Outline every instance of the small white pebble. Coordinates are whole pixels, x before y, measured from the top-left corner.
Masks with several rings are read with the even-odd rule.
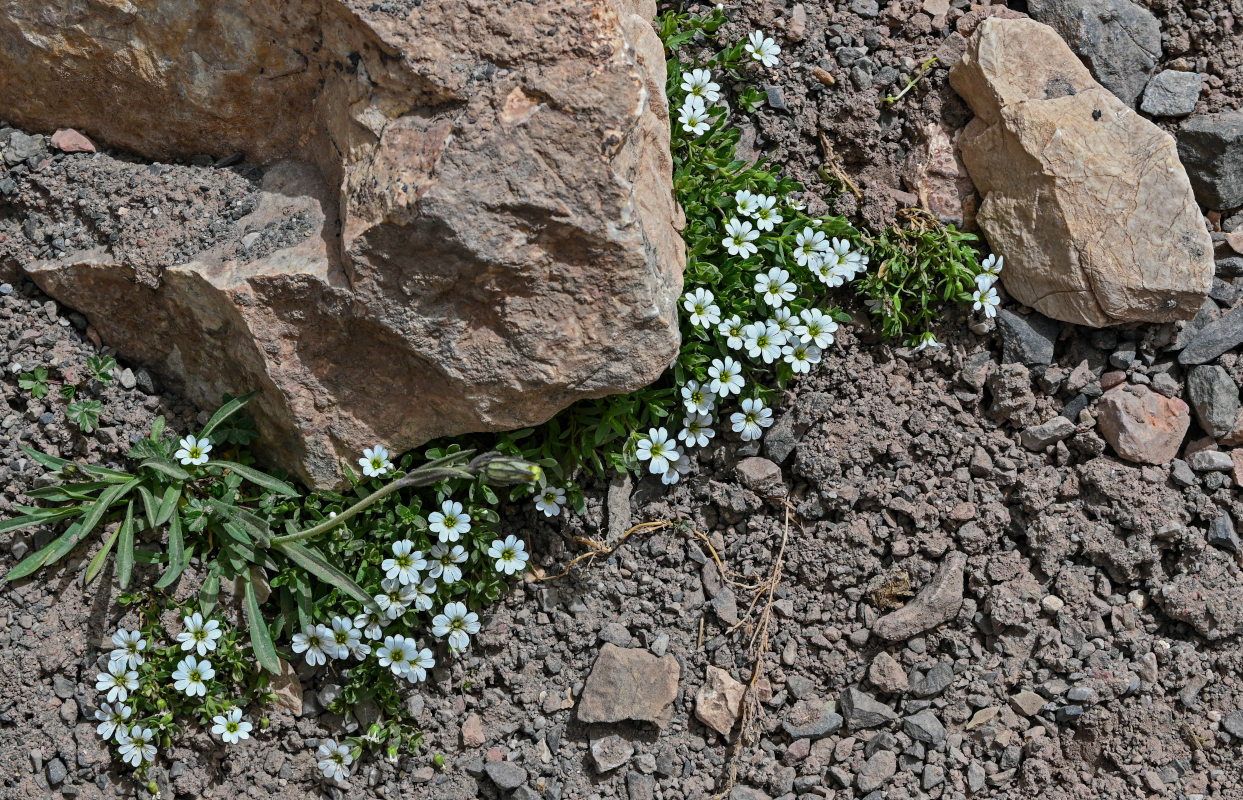
[[[1146,606],[1148,598],[1144,593],[1138,590],[1132,590],[1127,596],[1128,602],[1138,610],[1143,610]]]
[[[1048,595],[1041,600],[1041,607],[1048,613],[1055,614],[1063,608],[1065,604],[1062,599],[1054,595]]]

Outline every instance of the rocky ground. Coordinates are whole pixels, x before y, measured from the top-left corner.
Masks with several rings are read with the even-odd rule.
[[[318,740],[353,730],[356,722],[321,711],[339,688],[332,673],[306,671],[300,715],[273,709],[269,729],[230,749],[195,731],[166,751],[152,775],[163,797],[703,798],[724,789],[735,764],[734,800],[774,798],[1144,797],[1243,798],[1243,576],[1236,525],[1243,468],[1239,403],[1243,326],[1229,209],[1217,209],[1220,280],[1192,323],[1095,331],[1054,323],[1011,306],[987,326],[953,314],[939,333],[947,348],[918,354],[881,343],[860,315],[816,374],[796,384],[760,445],[725,440],[704,452],[697,472],[671,490],[650,479],[594,488],[584,515],[546,521],[527,506],[511,510],[506,523],[529,540],[540,574],[491,608],[475,647],[408,699],[427,735],[417,756],[361,763],[345,788],[324,783],[312,758]],[[18,444],[109,463],[161,413],[182,431],[201,413],[163,391],[145,370],[122,363],[113,387],[83,386],[105,406],[99,431],[76,433],[54,396],[34,402],[17,388],[17,374],[42,363],[55,381],[78,382],[101,344],[82,316],[49,300],[17,273],[22,260],[111,241],[137,244],[143,230],[162,230],[154,252],[180,258],[223,241],[306,234],[235,230],[257,177],[247,165],[119,165],[83,177],[92,156],[62,153],[38,143],[0,174],[0,192],[44,197],[41,219],[15,218],[0,199],[0,517],[39,479]],[[832,206],[878,225],[910,199],[901,174],[926,122],[960,125],[968,114],[935,67],[923,87],[889,110],[878,102],[903,71],[946,46],[983,12],[929,0],[886,7],[858,0],[848,6],[765,4],[731,11],[730,36],[760,26],[777,34],[785,56],[766,109],[747,125],[748,143],[822,191],[820,129],[865,197],[837,196]],[[126,619],[104,581],[83,591],[78,576],[87,552],[49,574],[0,590],[0,797],[146,797],[108,758],[92,722],[101,640]],[[1162,30],[1161,67],[1193,66],[1206,77],[1197,113],[1237,108],[1242,92],[1231,6],[1152,3]],[[555,578],[584,547],[575,537],[597,540],[617,549]],[[40,544],[45,532],[0,546],[0,570]],[[737,720],[742,686],[754,675],[758,647],[759,669],[748,720]],[[808,69],[815,64],[837,78],[829,87]],[[116,209],[142,208],[142,222]]]

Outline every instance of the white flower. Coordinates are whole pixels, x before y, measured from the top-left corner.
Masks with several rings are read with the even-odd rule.
[[[752,229],[751,223],[747,221],[740,221],[736,218],[732,218],[726,223],[725,230],[727,236],[723,239],[722,244],[730,254],[746,258],[759,251],[753,241],[759,237],[759,232]]]
[[[758,398],[747,398],[742,401],[741,411],[731,415],[732,430],[739,432],[743,441],[750,441],[760,438],[764,428],[771,426],[773,422],[771,409],[766,408],[762,400]]]
[[[693,292],[688,292],[684,297],[684,308],[691,312],[690,321],[692,325],[708,328],[720,322],[720,308],[713,303],[714,298],[712,293],[700,287]]]
[[[766,363],[771,363],[781,355],[781,348],[787,338],[773,323],[755,322],[744,328],[744,342],[749,358],[761,358]]]
[[[995,274],[983,272],[976,275],[974,279],[977,288],[982,292],[988,291],[994,286],[998,278]]]
[[[122,628],[112,635],[112,641],[117,647],[110,652],[109,660],[113,662],[123,662],[127,668],[133,669],[145,662],[142,653],[147,647],[147,643],[138,630],[132,631]]]
[[[766,303],[775,308],[781,307],[782,303],[794,300],[794,289],[798,288],[789,278],[789,272],[779,267],[773,267],[764,275],[756,275],[756,290]]]
[[[427,670],[432,669],[436,663],[430,648],[424,648],[414,655],[409,661],[409,667],[404,674],[405,679],[412,683],[423,682],[426,678]]]
[[[793,251],[796,262],[801,266],[809,266],[814,267],[823,262],[823,250],[825,246],[825,237],[822,232],[814,230],[810,227],[805,227],[802,232],[796,234],[796,246]]]
[[[453,651],[464,651],[469,644],[469,636],[477,633],[481,629],[477,614],[473,612],[468,613],[465,605],[460,602],[453,602],[446,605],[443,613],[434,617],[432,631],[434,636],[441,637],[448,635],[448,644]]]
[[[305,631],[294,635],[292,639],[292,648],[295,653],[305,653],[305,662],[311,666],[317,666],[325,664],[330,655],[335,653],[336,649],[331,630],[321,624],[317,624]]]
[[[217,644],[216,640],[223,635],[218,621],[209,619],[205,623],[200,612],[196,612],[190,616],[183,619],[184,630],[175,637],[181,644],[183,652],[197,648],[198,656],[204,656],[210,651],[215,651]]]
[[[441,511],[430,514],[428,518],[429,522],[429,529],[439,535],[439,541],[444,542],[458,541],[461,534],[465,534],[471,530],[471,516],[464,513],[462,503],[446,499],[442,504]]]
[[[433,605],[433,596],[437,587],[435,580],[429,577],[422,582],[415,590],[412,602],[414,608],[419,611],[429,611]]]
[[[752,194],[749,190],[738,190],[735,194],[735,199],[739,213],[749,217],[753,215],[759,207],[759,196]]]
[[[395,580],[386,578],[381,581],[382,594],[377,595],[373,598],[379,608],[387,615],[390,620],[394,620],[405,614],[408,609],[408,605],[415,593],[413,585],[403,585]]]
[[[180,661],[171,676],[175,682],[173,688],[185,692],[189,697],[200,696],[205,696],[206,692],[205,682],[214,678],[215,672],[209,660],[205,659],[198,659],[193,655],[189,655]]]
[[[794,317],[790,309],[786,307],[775,308],[773,317],[766,321],[766,324],[775,326],[784,336],[788,340],[793,337],[798,318]]]
[[[681,391],[684,406],[689,413],[709,413],[715,405],[716,395],[695,380],[689,380],[686,385],[682,387]]]
[[[683,452],[676,461],[672,462],[667,470],[661,476],[662,484],[667,485],[677,483],[681,476],[689,473],[692,467],[689,457]]]
[[[198,438],[190,434],[179,441],[179,448],[173,456],[184,465],[202,465],[208,461],[208,455],[213,448],[208,437]]]
[[[666,429],[662,427],[649,429],[648,436],[639,440],[636,453],[637,458],[642,461],[648,461],[651,474],[659,474],[664,472],[668,467],[669,462],[677,457],[678,450],[674,444],[669,441]]]
[[[420,571],[426,569],[427,565],[422,552],[413,550],[414,543],[410,540],[404,539],[392,544],[393,558],[385,559],[381,566],[388,578],[397,580],[401,584],[417,583],[420,579]]]
[[[389,452],[383,446],[377,445],[372,448],[365,449],[363,457],[358,461],[366,477],[381,477],[394,467],[389,459]]]
[[[684,441],[688,447],[697,446],[706,446],[714,435],[714,431],[711,427],[712,417],[708,414],[693,413],[683,418],[683,428],[678,435],[679,440]]]
[[[377,640],[382,636],[382,629],[388,625],[390,621],[387,616],[374,610],[367,610],[355,616],[353,621],[356,628],[361,629],[368,639]]]
[[[563,488],[553,487],[545,487],[536,497],[536,508],[544,513],[546,517],[557,516],[566,502],[566,493]]]
[[[247,739],[252,728],[251,723],[242,720],[242,708],[235,707],[222,715],[213,716],[214,725],[211,729],[211,733],[220,736],[223,741],[230,744],[237,744],[240,739]]]
[[[930,332],[926,332],[921,337],[918,345],[913,348],[913,352],[919,352],[929,348],[934,349],[940,349],[945,345],[937,341],[934,335]]]
[[[828,260],[822,259],[808,264],[808,268],[812,271],[821,282],[832,288],[841,286],[845,281],[844,275],[837,269],[836,265]]]
[[[787,198],[787,206],[792,210],[798,212],[805,211],[806,205],[800,200],[797,195],[792,195]]]
[[[782,351],[786,362],[790,364],[793,373],[807,373],[812,365],[819,363],[821,359],[821,350],[815,346],[799,342],[794,344],[783,346]]]
[[[990,254],[981,264],[981,269],[983,274],[991,275],[994,279],[998,277],[1002,271],[1004,266],[1004,256],[998,256],[994,254]]]
[[[772,38],[764,36],[763,32],[758,30],[751,33],[748,37],[748,44],[744,46],[745,51],[751,55],[753,59],[760,62],[766,67],[771,67],[777,64],[779,55],[781,51]]]
[[[708,371],[712,380],[709,386],[710,390],[720,397],[727,397],[732,394],[740,393],[741,389],[745,386],[745,381],[741,375],[741,364],[731,357],[723,359],[713,359]]]
[[[690,95],[703,98],[706,102],[714,102],[718,100],[720,87],[717,83],[713,82],[710,71],[706,69],[696,69],[682,74],[682,80],[681,89]]]
[[[818,309],[804,309],[799,315],[802,324],[796,325],[794,332],[803,344],[813,344],[817,347],[822,349],[833,343],[835,339],[834,335],[839,326],[832,318],[827,316]]]
[[[341,781],[349,776],[349,766],[353,761],[353,756],[349,747],[344,744],[338,745],[334,739],[329,739],[320,744],[317,753],[318,759],[318,767],[326,779]]]
[[[114,707],[105,701],[94,714],[95,718],[101,722],[97,728],[97,734],[106,740],[110,739],[115,735],[123,734],[128,724],[128,720],[132,714],[132,709],[128,706],[119,703]]]
[[[995,288],[991,286],[985,290],[977,289],[972,295],[974,302],[973,309],[977,311],[983,310],[986,318],[992,318],[996,316],[998,308],[1000,304],[1000,299]]]
[[[110,703],[115,702],[125,702],[128,698],[129,692],[136,691],[138,687],[137,672],[126,668],[125,664],[121,662],[110,662],[107,672],[97,674],[96,690],[103,692],[107,691],[106,701]]]
[[[335,658],[344,659],[348,657],[359,648],[361,641],[361,632],[355,627],[351,618],[347,616],[333,616],[330,633],[331,639],[326,651],[330,653],[335,646]]]
[[[452,584],[462,579],[462,569],[457,565],[466,561],[467,555],[462,545],[458,544],[451,548],[446,544],[438,543],[432,547],[430,555],[432,562],[428,577],[439,578],[444,584]]]
[[[736,314],[730,318],[722,321],[718,327],[718,333],[723,336],[727,337],[726,343],[729,348],[736,350],[743,347],[743,336],[742,331],[744,326],[739,316]]]
[[[701,136],[710,126],[708,114],[703,98],[691,95],[687,97],[685,102],[681,108],[678,120],[684,131],[695,136]]]
[[[118,751],[123,761],[134,767],[138,767],[145,762],[153,761],[157,750],[152,743],[155,734],[151,729],[138,725],[123,734],[118,734],[117,740],[120,746]]]
[[[383,645],[379,647],[376,652],[378,663],[383,667],[388,667],[396,675],[400,676],[410,668],[410,662],[417,654],[417,649],[414,640],[401,635],[385,637]]]
[[[774,226],[782,222],[783,218],[775,206],[777,197],[773,196],[756,195],[757,207],[753,215],[756,221],[757,230],[766,231],[772,231]]]
[[[508,575],[525,570],[529,556],[525,551],[525,542],[512,535],[508,535],[505,540],[494,540],[487,552],[488,556],[495,560],[495,570]]]

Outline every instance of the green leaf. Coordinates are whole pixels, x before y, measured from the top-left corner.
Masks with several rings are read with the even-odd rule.
[[[299,543],[300,542],[276,542],[275,547],[292,561],[321,580],[332,585],[370,609],[378,609],[372,597],[344,573],[327,561],[323,555],[313,548]]]
[[[0,533],[6,533],[37,525],[54,523],[81,514],[87,510],[87,506],[76,506],[68,508],[46,509],[38,509],[32,513],[0,522]]]
[[[200,434],[199,438],[207,437],[219,426],[248,403],[258,392],[254,391],[240,397],[229,399],[210,419]]]
[[[121,528],[117,528],[106,540],[103,546],[91,560],[86,571],[84,581],[84,585],[89,585],[99,573],[106,561],[117,539]]]
[[[131,579],[134,561],[134,536],[133,501],[131,500],[127,505],[125,518],[119,530],[117,557],[117,582],[121,589],[127,589]]]
[[[211,508],[225,520],[240,529],[243,534],[244,541],[254,541],[261,547],[265,549],[270,546],[271,532],[270,527],[266,521],[247,511],[214,498],[210,498],[208,502]]]
[[[165,429],[166,423],[165,419],[162,415],[157,417],[153,423],[151,431],[148,438],[152,441],[159,442],[162,438],[163,433]]]
[[[190,480],[190,474],[179,466],[170,460],[154,458],[142,462],[140,468],[150,469],[175,480],[182,481]]]
[[[153,530],[157,527],[156,522],[158,511],[158,507],[151,491],[145,485],[139,485],[137,489],[142,501],[145,515],[149,529]]]
[[[53,471],[60,471],[63,466],[73,463],[69,460],[49,455],[22,445],[21,449],[34,460]]]
[[[179,576],[184,569],[189,559],[189,554],[184,548],[184,544],[181,520],[179,515],[174,514],[169,521],[169,543],[168,547],[169,565],[166,571],[155,585],[156,589],[164,589],[173,583]]]
[[[170,485],[165,490],[156,513],[155,523],[153,527],[156,528],[167,523],[173,516],[177,508],[181,495],[182,491],[180,487],[175,485]]]
[[[247,466],[224,460],[211,460],[207,462],[207,466],[215,466],[230,470],[250,482],[282,496],[295,497],[299,495],[298,489],[289,484],[265,473]]]
[[[246,611],[248,619],[250,635],[256,661],[269,672],[275,675],[280,674],[280,664],[268,629],[261,612],[254,584],[258,568],[252,567],[245,581]]]
[[[50,502],[94,501],[99,490],[112,484],[104,481],[85,482],[45,487],[26,491],[29,497]]]
[[[5,581],[12,581],[27,576],[43,566],[53,564],[71,551],[92,531],[114,503],[122,499],[140,480],[136,478],[124,484],[119,484],[111,486],[101,494],[100,499],[83,514],[82,518],[69,527],[63,534],[51,543],[37,552],[29,556],[5,575]]]
[[[220,585],[220,576],[218,567],[213,565],[205,578],[204,583],[199,593],[199,602],[200,610],[204,617],[210,616],[218,601]]]
[[[90,433],[97,428],[102,407],[101,402],[94,400],[86,400],[68,404],[65,414],[69,419],[77,424],[84,433]]]

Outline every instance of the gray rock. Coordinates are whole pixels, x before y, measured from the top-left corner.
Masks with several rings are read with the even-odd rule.
[[[40,137],[25,134],[19,131],[13,131],[3,152],[5,162],[11,165],[15,165],[33,156],[37,156],[42,150]]]
[[[1202,428],[1213,437],[1220,438],[1232,431],[1240,407],[1239,388],[1224,368],[1216,365],[1198,365],[1191,370],[1187,379],[1188,397]]]
[[[785,490],[780,467],[774,462],[762,457],[748,457],[739,461],[736,466],[736,472],[743,485],[761,495],[771,497],[784,496]]]
[[[1140,108],[1143,112],[1156,116],[1172,117],[1189,115],[1194,110],[1200,95],[1202,83],[1199,73],[1170,70],[1163,70],[1152,77],[1145,90]]]
[[[888,706],[876,700],[870,695],[854,687],[849,687],[841,693],[838,705],[847,726],[853,730],[872,728],[885,725],[898,719],[898,715]]]
[[[1060,442],[1075,433],[1076,427],[1074,423],[1065,416],[1059,415],[1044,423],[1027,428],[1021,434],[1020,439],[1024,447],[1035,452],[1041,451],[1050,445]]]
[[[1060,722],[1067,722],[1074,721],[1083,716],[1084,710],[1081,705],[1071,704],[1057,709],[1055,713],[1055,719]]]
[[[1003,308],[997,315],[998,329],[1002,339],[1003,352],[1002,363],[1021,363],[1029,367],[1051,364],[1054,355],[1055,343],[1060,331],[1059,323],[1035,312],[1028,314],[1019,314]]]
[[[1239,710],[1226,715],[1222,720],[1221,725],[1229,734],[1237,739],[1243,739],[1243,710]]]
[[[856,784],[860,791],[869,792],[879,789],[895,774],[897,767],[897,756],[891,751],[883,750],[875,753],[862,766],[856,778]]]
[[[326,708],[341,695],[343,691],[340,685],[334,683],[330,683],[323,686],[317,693],[317,699],[320,706]]]
[[[935,748],[939,748],[946,738],[946,729],[931,710],[926,709],[905,718],[903,728],[906,733],[914,739],[929,745]]]
[[[67,776],[67,768],[63,761],[59,758],[55,758],[47,763],[47,775],[48,781],[51,786],[56,786],[63,782]]]
[[[911,692],[917,697],[923,698],[934,697],[942,693],[953,682],[954,674],[952,661],[941,661],[936,664],[921,678],[911,680]]]
[[[54,693],[58,698],[65,699],[71,698],[75,695],[77,688],[76,684],[60,675],[53,676],[53,687]]]
[[[628,741],[616,733],[602,738],[592,740],[591,745],[592,758],[599,772],[603,773],[611,771],[625,764],[634,755],[634,746]]]
[[[760,790],[750,787],[739,785],[735,785],[731,791],[729,796],[729,800],[771,800],[770,796]]]
[[[1211,209],[1230,209],[1243,205],[1243,112],[1234,111],[1211,114],[1199,115],[1189,119],[1177,135],[1179,157],[1187,171],[1194,192],[1198,201]]]
[[[933,764],[927,764],[924,768],[921,780],[921,785],[924,790],[929,790],[939,785],[944,782],[944,768]]]
[[[1191,486],[1195,484],[1197,479],[1194,473],[1190,468],[1186,461],[1179,459],[1175,459],[1172,463],[1171,476],[1172,480],[1180,486],[1185,487]]]
[[[511,762],[498,761],[485,764],[484,771],[488,777],[496,786],[504,791],[514,790],[523,784],[527,778],[526,770],[520,766]]]
[[[851,0],[850,7],[851,11],[860,16],[867,18],[875,18],[879,12],[879,6],[877,0]]]
[[[784,413],[779,416],[774,424],[765,434],[762,440],[762,450],[765,456],[778,464],[784,464],[793,453],[797,445],[797,435],[795,427],[793,413]]]
[[[978,761],[973,761],[968,765],[967,772],[967,781],[968,789],[971,793],[975,793],[979,792],[985,788],[986,774],[982,765]]]
[[[526,785],[522,785],[515,789],[508,800],[543,800],[543,797],[538,792]]]
[[[656,782],[652,776],[633,771],[626,775],[626,783],[629,800],[654,800],[655,796]]]
[[[1243,255],[1233,255],[1229,254],[1215,259],[1215,277],[1223,279],[1232,279],[1243,276]]]
[[[1206,540],[1208,544],[1231,553],[1240,553],[1240,542],[1232,517],[1227,512],[1215,518],[1210,524],[1206,534]]]
[[[1189,337],[1178,357],[1179,363],[1183,365],[1195,365],[1209,362],[1243,342],[1243,306],[1239,306],[1226,313],[1216,320],[1209,322]],[[1243,161],[1243,151],[1239,157]]]
[[[1095,78],[1129,107],[1134,108],[1137,100],[1147,84],[1161,56],[1161,28],[1154,15],[1146,9],[1127,0],[1029,0],[1028,11],[1035,19],[1052,27],[1089,68]]]
[[[1233,460],[1229,454],[1221,451],[1213,450],[1201,450],[1190,455],[1187,460],[1190,467],[1197,472],[1227,472],[1233,469]]]
[[[958,613],[963,597],[963,574],[967,559],[966,555],[958,551],[947,552],[933,577],[914,599],[902,608],[880,617],[870,629],[873,634],[890,641],[903,641],[949,621]]]
[[[842,716],[837,713],[826,703],[815,701],[807,701],[796,704],[782,721],[782,727],[792,740],[805,738],[815,740],[825,737],[840,729],[844,721]]]

